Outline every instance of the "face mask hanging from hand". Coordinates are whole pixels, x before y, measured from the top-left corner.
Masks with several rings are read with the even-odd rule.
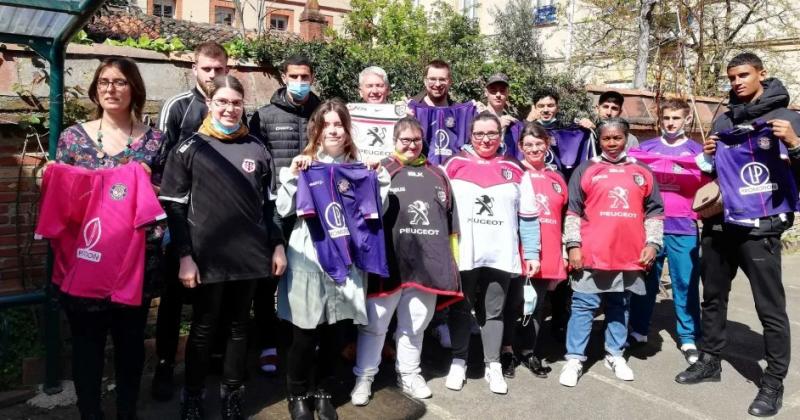
[[[301,101],[307,98],[310,92],[310,82],[305,82],[291,81],[287,83],[287,89],[293,100],[297,101]]]

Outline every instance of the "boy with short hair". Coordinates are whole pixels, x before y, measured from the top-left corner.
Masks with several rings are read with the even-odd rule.
[[[681,351],[689,364],[696,362],[699,355],[695,342],[699,337],[700,308],[699,303],[699,248],[696,215],[692,210],[692,199],[702,182],[694,157],[702,152],[702,145],[686,137],[685,128],[693,120],[688,102],[680,99],[670,99],[660,102],[659,109],[662,136],[643,142],[638,149],[631,150],[630,154],[649,164],[656,177],[665,207],[664,244],[646,278],[647,295],[635,295],[631,296],[629,346],[641,345],[647,342],[651,320],[665,260],[668,260],[676,318],[676,328]]]

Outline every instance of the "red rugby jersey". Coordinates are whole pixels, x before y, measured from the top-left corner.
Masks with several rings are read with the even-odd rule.
[[[563,260],[562,245],[562,231],[564,210],[568,201],[568,192],[566,183],[560,173],[550,167],[538,170],[529,167],[523,176],[520,189],[520,215],[524,217],[537,215],[540,224],[541,246],[540,262],[541,266],[540,271],[532,277],[539,279],[561,280],[566,278],[566,271]]]
[[[644,268],[638,262],[646,241],[644,219],[663,217],[663,204],[652,173],[646,165],[631,157],[625,157],[621,161],[613,163],[599,156],[581,164],[574,173],[569,184],[569,203],[568,214],[576,215],[582,218],[581,227],[581,248],[585,267],[590,269],[611,270],[640,270]]]

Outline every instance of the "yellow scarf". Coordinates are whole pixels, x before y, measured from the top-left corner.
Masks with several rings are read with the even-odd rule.
[[[210,113],[204,120],[198,132],[215,138],[221,141],[233,141],[246,135],[250,132],[245,124],[240,124],[240,127],[234,132],[230,134],[226,134],[215,128]]]
[[[414,167],[423,166],[426,161],[426,156],[421,155],[414,159],[409,160],[395,150],[394,155],[397,160],[405,166],[410,166]]]

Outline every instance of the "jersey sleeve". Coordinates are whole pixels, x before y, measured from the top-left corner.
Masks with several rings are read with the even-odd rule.
[[[535,192],[531,181],[527,173],[524,174],[520,183],[520,191],[519,214],[520,217],[528,218],[537,217],[539,213],[538,205],[535,196]]]
[[[460,235],[460,228],[458,216],[458,210],[453,192],[452,187],[448,179],[444,176],[442,176],[443,181],[445,184],[447,192],[447,197],[449,205],[448,210],[448,226],[450,235]]]
[[[585,193],[582,187],[582,179],[584,174],[591,163],[591,161],[586,161],[577,168],[570,178],[568,186],[568,204],[567,213],[581,217],[583,217],[585,208]]]
[[[153,189],[150,184],[150,178],[144,169],[139,164],[133,163],[135,178],[135,187],[136,191],[135,200],[136,210],[135,214],[134,227],[137,229],[141,228],[156,221],[165,219],[166,215],[157,198]]]
[[[378,175],[373,171],[369,170],[368,176],[365,180],[365,193],[361,200],[359,200],[359,209],[366,219],[374,220],[379,218],[380,220],[382,204],[378,183]]]
[[[188,204],[192,181],[191,169],[187,167],[186,161],[189,161],[189,156],[194,150],[193,144],[196,140],[189,138],[170,152],[163,173],[159,198],[162,201],[166,201],[184,204]]]
[[[55,164],[47,168],[44,174],[41,190],[41,198],[38,219],[34,234],[36,239],[58,239],[66,230],[70,215],[72,201],[70,198],[72,192],[71,183],[71,178],[63,176],[63,172],[64,166]]]
[[[295,194],[296,208],[296,213],[298,217],[311,217],[316,216],[316,208],[315,208],[312,194],[308,185],[309,182],[308,177],[308,171],[301,171],[301,172],[297,180],[297,190]]]

